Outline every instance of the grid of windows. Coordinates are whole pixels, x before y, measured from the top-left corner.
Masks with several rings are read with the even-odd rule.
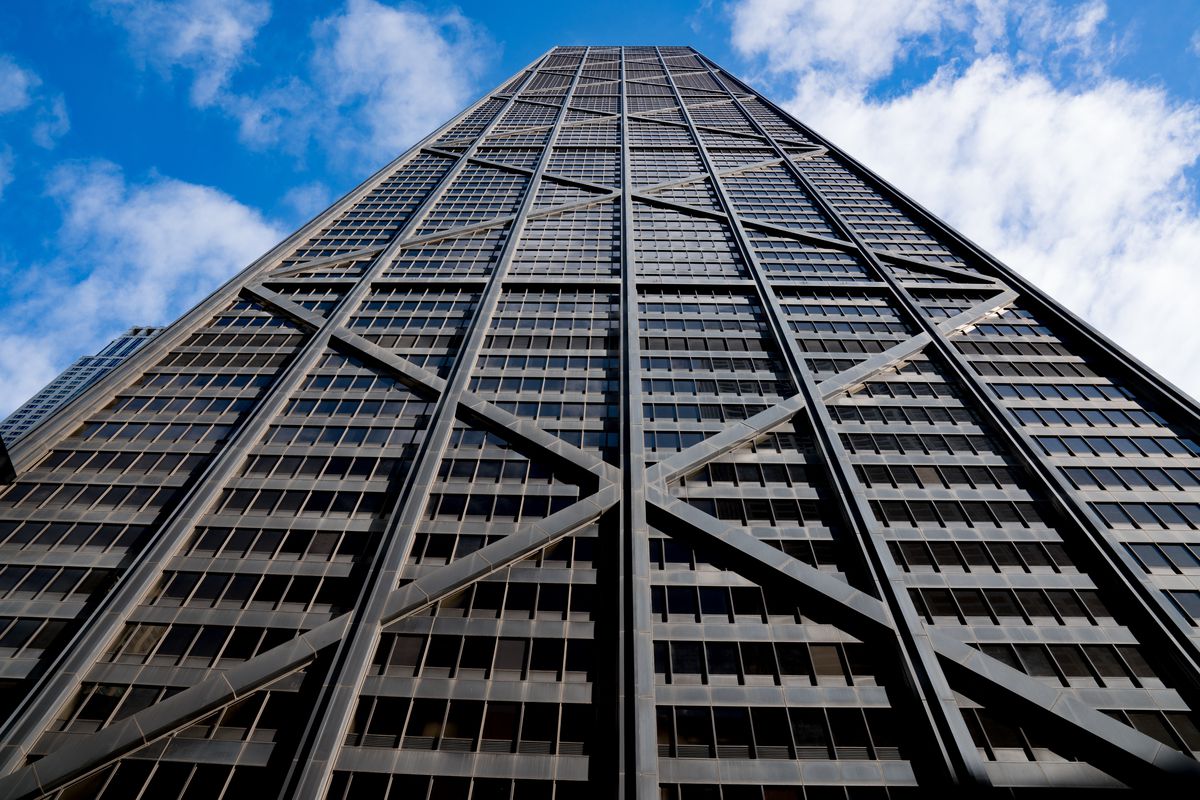
[[[424,234],[478,223],[513,213],[517,208],[528,182],[528,177],[521,174],[503,171],[475,164],[468,164],[449,186],[441,198],[424,218],[417,233]]]
[[[808,195],[787,170],[779,165],[741,172],[724,178],[725,186],[739,215],[746,218],[757,219],[784,227],[808,230],[826,236],[834,235],[824,216],[814,205]]]
[[[634,235],[636,243],[639,275],[670,277],[741,277],[744,273],[743,259],[736,249],[733,232],[721,222],[669,209],[637,204],[634,208]]]
[[[658,292],[642,291],[639,312],[641,320],[642,375],[654,385],[661,381],[671,381],[672,391],[668,396],[650,395],[643,404],[646,444],[660,458],[664,452],[689,446],[720,430],[728,420],[746,419],[795,392],[777,351],[767,335],[765,317],[755,298],[739,293]],[[763,390],[746,397],[739,392],[741,381],[752,381]]]
[[[501,295],[470,387],[507,412],[536,421],[541,428],[587,450],[597,450],[610,461],[618,460],[618,331],[619,305],[615,294],[596,291],[546,291],[513,289]]]
[[[375,344],[389,349],[418,365],[443,375],[447,373],[452,365],[478,299],[478,292],[455,288],[391,286],[378,288],[369,294],[355,314],[349,319],[347,326]]]
[[[615,202],[588,206],[549,216],[531,219],[526,225],[510,266],[510,274],[518,275],[607,276],[617,274],[620,267],[619,206]]]
[[[387,243],[395,234],[429,192],[453,166],[452,160],[435,154],[424,153],[401,166],[353,205],[344,211],[281,263],[281,267],[288,268],[309,260],[334,256],[373,246]]]

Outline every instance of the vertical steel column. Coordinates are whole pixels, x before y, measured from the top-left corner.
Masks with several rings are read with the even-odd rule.
[[[854,533],[858,554],[887,606],[896,631],[902,672],[914,696],[915,703],[925,711],[926,723],[940,757],[941,778],[966,786],[986,787],[990,783],[984,766],[917,614],[906,587],[883,542],[865,496],[831,423],[820,392],[791,333],[776,295],[748,239],[737,212],[729,198],[695,126],[694,121],[660,52],[660,57],[713,185],[729,220],[730,226],[753,276],[757,294],[779,349],[786,355],[791,373],[805,400],[821,455],[834,484],[842,517]],[[762,128],[746,114],[760,132]]]
[[[643,411],[639,300],[630,161],[626,48],[621,48],[621,101],[622,275],[621,295],[622,493],[621,559],[622,609],[620,646],[623,652],[620,699],[622,708],[621,798],[651,800],[659,795],[653,628],[650,605],[649,528],[646,517],[645,484],[646,465]]]
[[[112,590],[39,680],[0,732],[0,774],[12,771],[78,688],[88,668],[101,657],[143,594],[152,587],[163,565],[178,552],[188,534],[209,507],[290,396],[328,346],[331,335],[357,307],[358,302],[393,251],[437,198],[439,186],[445,186],[467,161],[465,154],[440,180],[416,209],[385,251],[376,260],[295,355],[278,380],[265,393],[216,454]],[[419,142],[406,156],[412,157],[439,134],[440,129]],[[487,95],[455,120],[487,101]]]
[[[549,136],[526,190],[509,234],[478,303],[446,384],[446,388],[433,413],[433,420],[414,463],[406,490],[397,500],[371,574],[358,601],[349,636],[339,643],[330,671],[280,793],[280,798],[323,798],[331,779],[334,763],[372,658],[388,597],[395,588],[457,418],[458,407],[473,371],[502,290],[505,277],[550,153],[566,115],[566,110],[586,57],[586,50],[559,110]],[[517,92],[476,140],[467,155],[473,152],[512,105]]]
[[[1168,656],[1180,685],[1176,687],[1193,707],[1200,702],[1200,647],[1189,637],[1190,624],[1164,598],[1161,592],[1141,579],[1139,569],[1128,554],[1107,536],[1106,527],[1074,488],[1067,483],[1057,468],[1047,464],[1039,449],[1012,414],[995,397],[941,330],[923,313],[909,291],[898,282],[873,251],[771,135],[756,122],[735,96],[733,101],[743,110],[828,217],[836,222],[878,279],[885,283],[898,306],[904,310],[910,321],[931,337],[931,343],[964,388],[974,406],[1010,448],[1028,474],[1057,507],[1067,527],[1077,534],[1072,540],[1084,544],[1103,577],[1130,600],[1124,611],[1133,615]],[[809,132],[812,139],[844,159],[842,152]],[[759,100],[790,120],[790,116],[759,95]],[[864,168],[859,169],[872,180],[878,180]]]

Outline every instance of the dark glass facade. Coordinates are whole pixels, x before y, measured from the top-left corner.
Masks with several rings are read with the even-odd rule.
[[[1028,796],[1056,790],[1199,790],[1200,415],[1184,395],[835,147],[689,47],[558,47],[547,53],[299,230],[8,449],[15,475],[0,495],[0,798],[569,798],[777,800],[915,797],[948,786],[962,795]]]

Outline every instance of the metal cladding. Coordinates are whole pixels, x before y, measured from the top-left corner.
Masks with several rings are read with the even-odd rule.
[[[9,448],[14,476],[0,493],[0,798],[629,798],[757,800],[914,797],[938,787],[969,795],[1021,796],[1059,789],[1199,790],[1200,448],[1198,406],[1018,276],[690,47],[560,47],[552,50],[338,201]]]

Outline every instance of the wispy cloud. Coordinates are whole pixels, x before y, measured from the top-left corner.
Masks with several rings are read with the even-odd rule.
[[[101,161],[64,164],[51,173],[46,191],[60,203],[64,216],[53,261],[20,269],[9,267],[3,277],[12,300],[0,324],[0,373],[6,376],[0,387],[0,414],[6,413],[36,391],[61,368],[81,353],[91,352],[121,330],[132,325],[165,323],[176,317],[282,237],[282,231],[256,211],[217,189],[159,176],[131,183],[116,165]]]
[[[321,182],[311,182],[294,187],[286,192],[281,202],[295,214],[296,228],[304,221],[312,217],[329,206],[333,199],[329,188]]]
[[[494,49],[484,32],[458,11],[434,12],[414,4],[398,6],[371,0],[348,0],[340,11],[316,22],[300,74],[271,75],[254,88],[233,89],[233,77],[251,63],[256,38],[272,14],[268,0],[98,0],[98,6],[128,32],[135,57],[164,71],[184,73],[191,82],[191,100],[198,108],[218,108],[237,122],[241,141],[256,148],[279,147],[301,154],[314,142],[336,158],[355,160],[355,167],[393,156],[469,101]]]
[[[19,64],[9,55],[0,53],[0,113],[3,117],[0,144],[0,200],[6,187],[15,180],[18,158],[12,145],[28,134],[36,145],[48,149],[53,148],[59,139],[69,131],[70,125],[66,104],[62,94],[52,95],[43,87],[43,82],[36,72]]]
[[[733,43],[741,53],[764,57],[766,70],[774,74],[789,73],[806,80],[822,79],[845,89],[862,90],[891,74],[899,62],[911,57],[936,58],[946,63],[1005,50],[1018,62],[1059,68],[1066,63],[1089,70],[1108,61],[1117,48],[1116,40],[1099,35],[1107,13],[1104,3],[1093,0],[1065,10],[1045,0],[912,0],[890,3],[859,0],[744,0],[731,6]]]
[[[350,111],[358,129],[357,139],[364,152],[374,158],[395,154],[466,105],[488,60],[486,36],[460,12],[426,13],[415,7],[396,8],[370,0],[349,0],[344,12],[320,22],[315,30],[314,76],[324,98],[341,111]]]
[[[96,0],[95,6],[128,32],[132,51],[138,60],[164,71],[183,70],[191,80],[190,95],[193,102],[202,109],[220,103],[227,89],[230,78],[243,65],[259,31],[271,16],[269,0]]]
[[[70,121],[63,95],[57,95],[39,110],[37,121],[32,130],[32,138],[35,144],[45,149],[51,149],[55,147],[59,139],[70,130]]]
[[[29,106],[33,100],[33,92],[40,85],[41,81],[33,71],[21,67],[9,56],[0,54],[0,113],[7,113],[21,110]]]
[[[0,200],[3,196],[4,190],[12,181],[14,176],[13,171],[15,158],[11,146],[0,144]]]
[[[740,51],[761,65],[763,76],[790,88],[789,109],[1085,317],[1118,342],[1194,394],[1200,394],[1200,333],[1192,323],[1200,292],[1192,266],[1200,241],[1200,209],[1187,171],[1200,159],[1200,106],[1171,97],[1164,88],[1135,85],[1112,75],[1108,67],[1118,47],[1104,32],[1105,7],[1097,2],[1066,7],[1044,2],[957,2],[942,0],[896,4],[864,3],[849,16],[843,0],[828,2],[779,2],[746,0],[733,6],[733,41]],[[927,82],[901,93],[880,96],[871,90],[921,47],[942,50],[942,66]],[[815,51],[812,42],[828,34],[841,42]],[[875,53],[861,54],[840,48],[868,48],[875,41]]]

